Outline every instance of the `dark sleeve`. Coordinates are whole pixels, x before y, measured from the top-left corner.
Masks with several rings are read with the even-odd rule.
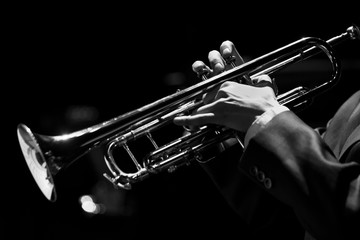
[[[248,226],[248,227],[256,232],[268,233],[278,231],[280,227],[282,232],[286,225],[294,229],[296,228],[298,223],[295,218],[291,208],[285,205],[270,194],[262,189],[238,168],[238,162],[243,152],[239,144],[232,146],[220,154],[214,159],[206,163],[200,165],[210,177],[221,194],[232,208],[244,221]]]
[[[360,172],[359,143],[354,144],[351,153],[347,155],[347,159],[341,163],[335,156],[319,135],[292,112],[284,112],[275,117],[251,139],[238,165],[243,173],[247,176],[263,190],[293,209],[306,230],[319,239],[348,239],[344,236],[360,237]]]

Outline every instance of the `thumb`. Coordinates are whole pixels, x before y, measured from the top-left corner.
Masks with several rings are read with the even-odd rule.
[[[278,89],[274,79],[271,79],[268,75],[262,74],[264,75],[260,75],[252,79],[252,82],[254,86],[259,87],[265,87],[267,86],[272,88],[276,97],[278,94]]]

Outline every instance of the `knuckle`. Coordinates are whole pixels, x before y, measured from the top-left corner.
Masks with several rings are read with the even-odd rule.
[[[224,92],[225,90],[223,89],[230,87],[235,83],[231,81],[226,81],[222,83],[220,87],[219,92]]]
[[[270,76],[269,76],[265,74],[261,75],[260,75],[258,79],[258,81],[266,81],[271,82],[271,80]]]

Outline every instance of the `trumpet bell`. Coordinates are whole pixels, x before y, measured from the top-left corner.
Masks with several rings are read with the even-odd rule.
[[[17,129],[17,133],[20,146],[28,167],[30,171],[38,186],[46,198],[50,201],[54,202],[57,198],[53,177],[50,170],[49,166],[37,140],[37,139],[30,129],[24,124],[19,124]]]

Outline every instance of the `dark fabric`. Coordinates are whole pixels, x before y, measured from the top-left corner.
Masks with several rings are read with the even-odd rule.
[[[341,107],[332,120],[322,138],[319,134],[308,126],[292,112],[283,112],[270,121],[267,126],[255,135],[250,141],[245,151],[231,155],[221,156],[219,160],[203,165],[228,201],[247,222],[256,229],[263,229],[267,227],[275,227],[277,222],[282,219],[288,219],[294,222],[299,221],[300,225],[307,233],[306,239],[311,239],[310,235],[318,240],[325,239],[360,239],[360,136],[359,132],[360,118],[359,104],[360,100],[360,91],[358,91]],[[274,238],[283,233],[276,232]],[[288,239],[299,239],[293,236]],[[304,240],[305,234],[301,233]]]
[[[357,134],[351,135],[356,128],[360,126],[360,91],[357,91],[350,99],[343,104],[335,114],[328,125],[327,129],[323,136],[324,141],[329,145],[334,152],[337,157],[339,158],[342,151],[346,142],[349,140],[353,142],[357,139],[359,139],[360,134],[357,129]]]

